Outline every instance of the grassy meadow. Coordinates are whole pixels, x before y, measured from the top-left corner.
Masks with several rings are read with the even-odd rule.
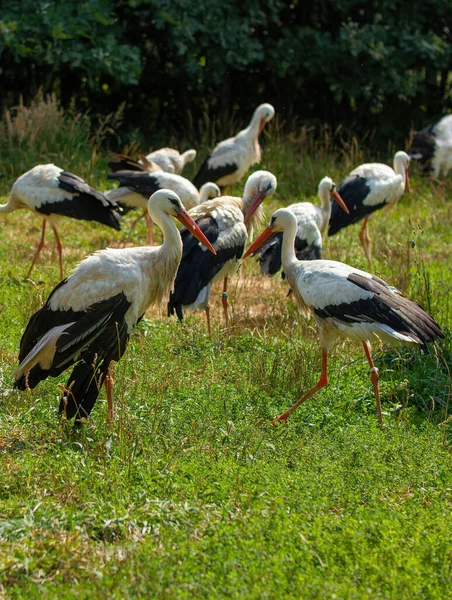
[[[452,183],[448,183],[445,194],[412,165],[412,195],[405,194],[395,209],[377,212],[370,222],[375,272],[429,309],[447,333],[446,339],[424,356],[410,348],[373,348],[379,370],[385,427],[379,428],[367,363],[360,344],[340,343],[330,357],[330,385],[294,412],[287,426],[270,426],[270,419],[286,409],[318,380],[321,358],[314,323],[301,317],[280,278],[262,279],[253,258],[246,261],[230,287],[233,316],[231,329],[224,330],[219,284],[212,298],[213,338],[207,338],[204,314],[189,314],[182,325],[154,306],[135,330],[123,359],[114,367],[116,420],[106,423],[106,396],[103,390],[88,422],[78,429],[58,416],[59,394],[68,374],[45,381],[29,393],[12,390],[20,338],[32,313],[39,308],[59,279],[56,251],[52,231],[31,279],[25,278],[40,232],[41,220],[25,211],[0,216],[0,598],[178,598],[351,598],[444,599],[452,587],[452,414],[451,397]],[[394,147],[377,157],[354,141],[342,152],[335,151],[329,137],[315,141],[302,128],[289,137],[274,123],[264,135],[263,167],[278,176],[278,192],[266,202],[266,221],[274,209],[306,198],[316,203],[317,183],[326,174],[338,182],[356,165],[376,158],[391,163]],[[80,125],[58,156],[53,136],[41,146],[10,138],[10,152],[4,141],[0,201],[4,203],[13,178],[39,162],[52,162],[81,175],[100,189],[108,188],[106,157],[85,147],[86,130]],[[144,221],[130,234],[131,213],[119,233],[104,227],[66,219],[61,222],[66,274],[85,255],[103,246],[144,245],[146,234]],[[324,242],[324,255],[368,270],[355,225]],[[203,158],[203,152],[184,174],[190,178]]]

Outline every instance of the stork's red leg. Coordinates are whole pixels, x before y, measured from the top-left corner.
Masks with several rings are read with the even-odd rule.
[[[378,382],[378,369],[375,365],[372,358],[368,342],[364,340],[362,343],[368,362],[370,366],[371,376],[370,376],[373,387],[376,400],[376,404],[379,423],[383,424],[380,398]]]
[[[57,248],[59,256],[60,276],[61,281],[64,277],[63,271],[62,254],[62,244],[55,226],[51,224],[56,240]]]
[[[208,303],[205,308],[206,318],[207,320],[208,334],[211,339],[212,336],[211,328],[210,315],[210,307]]]
[[[361,229],[359,234],[359,238],[363,247],[368,263],[369,267],[371,267],[371,239],[369,235],[368,228],[368,216],[364,220],[363,225]]]
[[[146,218],[148,237],[148,244],[150,245],[154,245],[154,225],[148,211],[146,209]]]
[[[323,388],[327,386],[328,382],[327,367],[327,351],[324,349],[322,349],[322,366],[321,375],[316,385],[307,393],[284,413],[272,421],[272,424],[283,421],[287,424],[287,420],[291,413],[297,409],[302,403],[313,395],[318,391]]]
[[[228,304],[228,295],[227,291],[228,281],[228,277],[225,277],[224,280],[223,290],[222,297],[222,302],[224,313],[226,326],[228,329],[229,325]]]
[[[113,403],[113,387],[114,381],[108,369],[106,376],[104,380],[104,384],[106,392],[107,398],[107,420],[111,420],[114,418]]]
[[[145,217],[148,213],[147,208],[139,217],[132,222],[130,229],[131,233],[133,231],[140,220]]]
[[[46,219],[43,219],[43,224],[41,238],[39,243],[35,254],[31,265],[27,275],[28,278],[30,276],[39,255],[42,249],[45,245],[45,239],[46,223]]]

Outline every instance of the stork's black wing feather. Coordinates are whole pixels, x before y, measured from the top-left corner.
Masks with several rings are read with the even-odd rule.
[[[209,166],[209,162],[210,156],[208,156],[203,163],[193,180],[193,183],[198,190],[201,186],[208,182],[217,183],[220,179],[237,171],[239,166],[236,163],[232,162],[226,164],[215,168]]]
[[[122,324],[130,303],[122,292],[113,297],[93,304],[85,311],[61,310],[52,310],[49,303],[51,296],[45,305],[32,316],[22,338],[20,345],[19,362],[22,362],[44,335],[55,327],[73,323],[58,339],[52,364],[49,369],[43,369],[38,363],[29,372],[19,377],[15,383],[15,387],[19,389],[33,388],[41,381],[49,376],[56,376],[76,362],[85,350],[95,348],[97,353],[103,354],[103,347],[108,348],[106,341]],[[52,293],[59,287],[65,284],[63,280]],[[116,360],[114,355],[110,360]]]
[[[109,168],[113,173],[126,170],[140,172],[147,171],[143,164],[132,158],[126,155],[118,154],[113,154],[114,160],[107,163]]]
[[[43,215],[57,214],[81,220],[95,221],[113,228],[120,231],[120,224],[122,219],[119,213],[121,208],[104,194],[96,190],[90,186],[79,177],[70,173],[63,171],[58,178],[58,184],[59,188],[73,195],[62,201],[50,201],[42,204],[36,210]]]
[[[346,178],[339,186],[337,190],[349,210],[349,214],[342,210],[336,202],[332,202],[332,208],[329,223],[328,236],[332,236],[341,229],[347,226],[355,223],[382,207],[386,203],[384,202],[370,206],[363,203],[365,199],[371,191],[366,179],[358,175],[354,175]]]
[[[142,195],[146,198],[148,198],[155,192],[161,188],[158,178],[155,174],[151,174],[148,172],[140,172],[127,170],[129,171],[119,171],[115,173],[109,173],[106,178],[118,181],[120,185],[119,187],[126,187],[133,191]]]
[[[431,168],[431,161],[434,155],[436,148],[435,134],[433,132],[434,125],[431,125],[420,131],[414,131],[412,142],[409,150],[409,154],[419,154],[423,156],[418,161],[425,167],[423,171],[428,172]]]
[[[168,314],[172,315],[175,311],[182,320],[182,306],[193,304],[201,290],[208,285],[225,264],[228,261],[236,257],[239,258],[243,255],[244,245],[240,245],[221,249],[216,249],[218,254],[214,255],[210,252],[205,252],[198,241],[190,231],[186,230],[182,232],[183,256],[177,273],[173,291],[170,296],[168,307]],[[217,241],[220,231],[218,224],[211,216],[197,221],[199,228],[213,245]]]
[[[347,324],[362,322],[377,322],[388,326],[402,334],[407,334],[423,346],[427,343],[431,342],[438,338],[443,338],[444,334],[433,318],[418,304],[398,293],[393,293],[383,281],[377,277],[367,278],[357,273],[353,273],[348,276],[349,280],[359,287],[372,293],[372,298],[362,299],[354,302],[327,306],[322,309],[313,309],[316,315],[323,318],[330,317]]]

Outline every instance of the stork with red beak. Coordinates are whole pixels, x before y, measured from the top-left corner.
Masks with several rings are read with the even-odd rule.
[[[408,170],[411,159],[403,150],[394,154],[393,169],[387,165],[378,163],[363,164],[354,169],[346,179],[338,186],[337,190],[349,210],[348,215],[337,206],[333,205],[329,223],[328,236],[332,236],[343,228],[364,219],[359,235],[369,266],[371,266],[371,239],[368,232],[368,220],[371,213],[386,206],[394,206],[406,190],[409,194],[409,179]]]
[[[289,284],[302,311],[311,313],[317,324],[322,350],[322,367],[320,379],[315,386],[276,420],[287,422],[289,415],[311,396],[328,384],[327,365],[328,352],[338,338],[346,338],[361,342],[370,367],[371,379],[376,400],[378,419],[381,425],[382,417],[377,368],[373,363],[369,341],[379,341],[391,344],[410,344],[425,348],[426,344],[444,336],[439,326],[423,308],[411,300],[402,296],[400,292],[377,277],[339,262],[327,260],[299,261],[295,255],[294,244],[297,228],[296,216],[289,209],[279,209],[272,215],[270,224],[246,252],[243,258],[248,257],[276,233],[283,232],[282,255],[282,264]]]
[[[31,317],[20,343],[19,365],[15,373],[15,387],[21,390],[31,389],[49,376],[57,376],[74,365],[60,402],[60,412],[65,412],[68,419],[74,417],[78,420],[89,416],[103,384],[106,388],[109,416],[113,414],[112,379],[109,374],[110,361],[119,361],[125,351],[130,334],[151,304],[159,303],[170,294],[182,255],[182,243],[179,231],[170,217],[175,217],[211,252],[215,254],[215,250],[185,209],[178,195],[171,190],[163,189],[153,194],[148,203],[149,214],[163,231],[163,245],[117,249],[109,248],[96,252],[80,262],[71,275],[56,286],[44,306]]]

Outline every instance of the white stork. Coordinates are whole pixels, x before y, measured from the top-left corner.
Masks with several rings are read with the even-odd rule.
[[[145,156],[147,161],[159,165],[163,171],[180,175],[182,172],[186,164],[195,160],[197,152],[193,149],[188,150],[181,154],[180,154],[178,150],[171,148],[162,148],[152,152]]]
[[[163,172],[165,171],[153,172],[119,171],[107,175],[108,179],[119,181],[119,187],[105,193],[108,198],[118,203],[125,213],[136,208],[144,211],[142,216],[146,216],[148,227],[148,243],[153,245],[153,226],[147,210],[147,201],[152,194],[160,189],[171,189],[179,196],[184,206],[188,210],[199,204],[202,198],[207,198],[212,194],[219,193],[218,186],[212,187],[211,183],[202,187],[200,191],[187,179],[179,175]],[[132,228],[137,224],[135,220]]]
[[[443,187],[449,171],[452,167],[452,115],[446,115],[438,123],[429,126],[420,131],[414,132],[412,141],[409,152],[412,159],[418,160],[426,167],[425,170],[432,170],[434,178],[443,177]]]
[[[291,204],[287,208],[295,214],[297,221],[297,231],[295,241],[295,247],[296,255],[299,260],[307,260],[320,259],[322,252],[322,236],[327,227],[331,214],[332,198],[336,201],[343,211],[349,212],[337,191],[335,183],[328,177],[324,177],[320,182],[318,188],[318,196],[321,202],[321,207],[308,202],[303,202]],[[275,275],[281,268],[281,255],[282,233],[278,233],[261,246],[258,253],[261,273],[269,275]]]
[[[273,106],[269,104],[261,104],[255,111],[248,127],[241,131],[237,135],[219,143],[205,160],[193,181],[194,185],[199,188],[205,182],[212,181],[218,184],[224,194],[224,188],[239,181],[253,164],[261,162],[261,150],[258,140],[259,135],[265,126],[273,117],[275,113]]]
[[[231,197],[227,196],[208,201],[194,208],[189,213],[215,248],[216,254],[213,261],[203,250],[189,230],[182,231],[183,255],[176,278],[174,288],[169,298],[168,315],[176,314],[181,322],[183,318],[183,310],[205,309],[209,336],[211,336],[209,302],[212,283],[216,280],[223,278],[224,282],[223,287],[222,302],[227,328],[229,324],[228,309],[228,278],[236,272],[247,241],[252,236],[253,228],[259,227],[263,216],[261,202],[276,190],[277,182],[276,177],[267,171],[257,171],[248,178],[242,198]]]
[[[149,199],[148,208],[151,217],[161,228],[164,240],[161,246],[100,250],[81,261],[70,276],[55,287],[44,306],[31,317],[20,343],[19,365],[15,373],[15,387],[22,390],[31,389],[48,376],[56,376],[75,364],[60,403],[60,412],[65,411],[68,419],[76,416],[77,420],[89,416],[103,383],[107,391],[108,413],[112,417],[112,380],[108,372],[110,362],[119,360],[125,351],[128,339],[135,325],[143,316],[149,306],[167,297],[172,286],[182,254],[181,235],[170,217],[175,217],[214,253],[213,247],[185,210],[177,194],[170,190],[160,190]]]
[[[181,154],[176,149],[170,148],[163,148],[152,152],[145,156],[140,154],[137,161],[129,156],[122,154],[115,154],[111,155],[117,160],[107,163],[112,172],[116,172],[122,170],[144,171],[153,172],[163,171],[169,173],[180,175],[186,164],[195,160],[196,156],[196,150],[191,149]]]
[[[328,236],[332,236],[344,227],[365,219],[359,235],[369,266],[371,266],[371,239],[368,232],[368,220],[371,213],[388,205],[393,206],[397,203],[405,190],[409,191],[409,178],[408,171],[410,160],[409,156],[403,151],[399,151],[394,156],[393,164],[394,169],[384,164],[377,163],[363,164],[354,169],[346,179],[338,186],[337,190],[348,209],[349,213],[340,210],[336,204],[332,206],[331,216],[329,223]]]
[[[0,213],[7,213],[24,208],[29,210],[43,217],[43,222],[41,238],[27,275],[30,276],[39,255],[45,244],[45,235],[47,220],[52,227],[56,240],[59,257],[60,275],[63,279],[62,246],[56,227],[59,217],[64,216],[82,220],[95,221],[118,230],[122,219],[120,215],[121,209],[113,199],[89,186],[83,179],[52,164],[47,164],[36,166],[19,177],[13,185],[8,198],[8,203],[0,206]]]
[[[369,342],[375,340],[395,344],[416,344],[425,348],[426,343],[445,337],[439,326],[425,310],[379,278],[339,262],[326,260],[300,261],[296,258],[294,247],[297,226],[296,217],[289,209],[279,209],[272,215],[270,224],[246,252],[243,259],[256,251],[264,242],[277,232],[283,232],[282,263],[289,284],[302,311],[309,311],[316,319],[322,350],[322,370],[318,383],[297,402],[275,420],[287,422],[289,415],[307,399],[328,384],[327,367],[327,355],[337,338],[346,338],[362,342],[371,373],[371,379],[375,396],[379,422],[382,423],[382,419],[378,380],[378,371],[372,360]]]

